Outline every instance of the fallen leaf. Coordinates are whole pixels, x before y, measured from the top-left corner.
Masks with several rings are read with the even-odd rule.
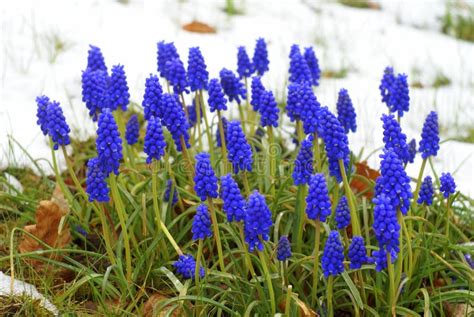
[[[446,315],[449,317],[456,317],[473,316],[471,315],[474,311],[474,307],[471,305],[467,306],[469,305],[462,303],[454,303],[452,304],[447,302],[443,302],[444,305],[446,310]]]
[[[207,24],[197,21],[193,21],[190,23],[186,24],[182,26],[183,29],[189,32],[200,33],[216,33],[216,29],[215,28],[210,26]]]
[[[292,299],[294,303],[298,306],[299,310],[298,316],[303,317],[320,317],[320,315],[319,315],[305,303],[297,297],[292,295]],[[286,307],[286,299],[280,302],[279,307],[282,311],[285,311]]]
[[[159,311],[159,314],[156,314],[155,310],[159,304],[160,302],[165,301],[169,299],[170,298],[160,293],[156,293],[152,295],[151,295],[147,301],[145,302],[142,313],[144,317],[152,317],[159,316],[159,317],[167,315],[168,311],[171,307],[171,305],[165,307]],[[182,311],[183,310],[179,308],[174,310],[171,314],[171,316],[176,317],[181,316]]]
[[[369,199],[373,198],[373,187],[375,180],[381,175],[378,171],[371,168],[367,164],[367,162],[361,162],[355,163],[356,168],[356,172],[353,176],[350,185],[355,193],[360,193]]]

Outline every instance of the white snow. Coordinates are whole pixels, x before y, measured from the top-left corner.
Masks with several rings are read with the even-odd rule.
[[[444,1],[381,1],[382,10],[357,9],[320,1],[260,0],[235,1],[245,14],[229,17],[222,11],[225,1],[213,0],[179,1],[175,0],[149,1],[131,1],[126,5],[110,0],[61,1],[57,0],[22,0],[2,3],[0,69],[0,146],[0,166],[11,164],[32,164],[15,143],[12,150],[8,135],[13,136],[34,159],[49,158],[51,154],[44,137],[36,125],[36,105],[34,100],[37,95],[45,94],[61,103],[74,135],[84,139],[96,130],[81,100],[80,75],[86,64],[88,45],[93,44],[101,47],[108,67],[120,63],[125,66],[133,102],[141,103],[145,78],[156,71],[156,43],[160,40],[174,41],[184,62],[187,63],[187,48],[200,45],[212,77],[216,77],[223,66],[235,70],[237,46],[244,44],[252,55],[256,37],[264,37],[269,44],[270,70],[264,77],[264,84],[275,92],[278,98],[285,98],[289,48],[294,42],[303,46],[314,46],[323,70],[349,69],[348,77],[342,79],[323,79],[316,92],[319,101],[334,110],[339,88],[347,88],[357,110],[358,132],[350,137],[351,148],[356,153],[363,147],[366,154],[382,145],[380,116],[387,108],[381,104],[378,86],[385,66],[392,65],[396,71],[408,74],[410,82],[421,82],[426,88],[412,88],[410,110],[402,119],[402,127],[410,139],[414,137],[419,141],[421,129],[425,116],[432,110],[438,111],[443,134],[442,140],[462,133],[464,128],[473,126],[474,116],[472,105],[474,98],[474,44],[454,39],[439,33],[439,18],[444,12]],[[448,141],[443,143],[434,163],[438,173],[445,171],[453,172],[459,189],[465,193],[472,194],[474,144]],[[180,26],[194,19],[217,27],[217,34],[196,34],[183,31]],[[66,50],[58,55],[54,63],[50,62],[53,35],[59,37],[66,45]],[[445,74],[453,84],[439,89],[429,88],[438,74]],[[411,175],[416,177],[420,163],[419,159],[407,169]],[[368,162],[373,166],[378,167],[378,155],[373,155]],[[49,165],[43,160],[38,163],[49,170]]]

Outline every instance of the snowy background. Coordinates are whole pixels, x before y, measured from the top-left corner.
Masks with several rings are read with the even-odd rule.
[[[119,63],[125,65],[132,100],[140,105],[143,95],[145,78],[156,71],[156,43],[161,40],[174,41],[185,64],[189,47],[200,46],[212,77],[216,77],[222,66],[236,70],[237,47],[244,44],[252,55],[256,37],[265,37],[269,46],[270,70],[263,78],[264,85],[274,91],[279,99],[285,98],[290,45],[314,46],[322,71],[348,73],[341,79],[323,78],[316,92],[318,101],[334,110],[339,88],[347,88],[357,111],[358,132],[349,136],[351,149],[357,154],[362,147],[367,155],[382,145],[380,116],[387,108],[381,104],[378,86],[384,68],[391,64],[397,73],[407,73],[410,83],[423,87],[410,89],[410,112],[402,118],[402,127],[407,136],[419,140],[424,119],[431,109],[439,112],[443,144],[434,162],[438,172],[447,171],[454,173],[459,189],[466,194],[473,194],[474,168],[474,144],[452,141],[474,126],[474,44],[440,33],[440,17],[445,13],[445,1],[380,1],[380,10],[350,8],[334,2],[289,0],[234,0],[242,15],[228,16],[224,11],[225,0],[168,0],[130,1],[126,4],[110,0],[21,0],[1,2],[0,99],[0,168],[10,164],[31,165],[30,161],[11,137],[24,147],[34,159],[50,158],[50,152],[45,138],[36,125],[36,95],[45,94],[61,103],[74,136],[83,139],[93,134],[95,128],[81,99],[80,72],[85,68],[89,43],[102,48],[108,68]],[[184,31],[181,26],[195,19],[217,28],[216,34],[198,34]],[[452,84],[436,89],[432,85],[439,76],[448,77]],[[410,176],[416,177],[420,162],[420,158],[408,168]],[[368,160],[371,166],[378,167],[378,156],[374,155]]]

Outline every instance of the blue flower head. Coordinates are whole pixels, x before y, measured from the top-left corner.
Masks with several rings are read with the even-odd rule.
[[[172,180],[170,179],[168,179],[164,196],[164,200],[165,202],[169,202],[170,201],[171,191],[172,187],[174,187],[173,192],[172,203],[171,205],[174,206],[178,201],[178,193],[176,187],[177,186],[174,186]]]
[[[330,275],[335,276],[341,274],[344,270],[344,263],[343,265],[344,257],[344,249],[340,239],[338,231],[331,231],[325,245],[321,261],[323,272],[327,279]]]
[[[216,128],[216,139],[217,147],[221,147],[222,145],[220,133],[218,125]],[[226,138],[227,131],[227,127],[228,121],[225,117],[222,117],[222,124],[224,132],[224,138]]]
[[[356,113],[349,95],[347,89],[340,89],[338,96],[337,105],[337,109],[338,119],[344,128],[345,132],[348,133],[349,131],[356,132],[357,127],[356,120]]]
[[[264,39],[262,38],[258,38],[260,39],[257,39],[253,57],[252,62],[255,70],[259,76],[262,76],[265,72],[269,70],[269,64],[267,46]]]
[[[312,78],[312,85],[317,86],[319,85],[319,80],[321,75],[321,71],[319,66],[319,62],[314,51],[312,47],[307,47],[305,48],[304,57],[310,70]]]
[[[48,104],[46,112],[46,118],[48,135],[50,136],[54,145],[54,150],[58,149],[60,145],[63,146],[70,144],[70,140],[69,135],[70,129],[66,121],[61,108],[59,102],[53,101]]]
[[[344,229],[349,225],[351,221],[351,217],[347,199],[345,196],[340,199],[340,200],[336,208],[335,213],[335,219],[337,226],[338,230]]]
[[[364,264],[368,263],[368,259],[365,245],[364,240],[361,236],[353,236],[352,241],[349,247],[348,251],[348,255],[350,262],[350,269],[358,269]]]
[[[98,159],[106,175],[114,172],[117,176],[119,172],[120,161],[122,158],[122,140],[116,123],[110,109],[106,108],[99,116],[97,134],[96,144],[98,155]]]
[[[239,121],[235,120],[227,123],[226,139],[226,143],[228,152],[228,159],[232,164],[234,173],[237,174],[239,170],[243,170],[252,171],[252,166],[253,160],[251,147],[248,143]]]
[[[220,77],[221,85],[225,94],[226,94],[231,103],[234,99],[238,104],[242,103],[240,98],[246,99],[246,90],[244,85],[234,73],[230,70],[224,68],[219,73]]]
[[[253,67],[249,57],[244,46],[240,46],[238,47],[237,60],[237,73],[239,74],[240,78],[246,78],[250,77],[253,73]]]
[[[415,159],[417,151],[417,144],[415,139],[413,139],[407,144],[408,150],[408,154],[407,159],[409,163],[413,163]]]
[[[391,87],[395,81],[395,77],[393,68],[387,66],[384,71],[384,72],[379,88],[382,98],[382,102],[387,104],[387,107],[389,104]]]
[[[177,94],[176,95],[166,93],[162,95],[161,104],[163,111],[162,119],[162,123],[169,130],[171,134],[175,144],[178,151],[182,151],[181,137],[183,137],[185,145],[188,149],[190,147],[189,142],[189,135],[188,131],[189,127],[189,123],[187,119],[183,109],[179,102]]]
[[[397,219],[396,210],[393,205],[389,196],[385,195],[385,193],[379,193],[373,198],[374,210],[373,218],[374,216],[373,228],[375,235],[380,247],[388,251],[395,251],[395,253],[399,253],[399,246],[400,226]]]
[[[441,177],[440,178],[440,190],[443,194],[445,198],[448,198],[450,195],[455,193],[456,189],[456,185],[454,180],[451,174],[449,173],[442,173]]]
[[[188,77],[189,85],[192,91],[203,90],[207,89],[207,85],[209,76],[205,62],[204,58],[199,48],[200,47],[193,47],[189,49],[188,62]]]
[[[397,112],[400,117],[402,117],[404,113],[409,110],[409,100],[410,102],[409,93],[409,89],[407,79],[407,75],[403,74],[398,74],[395,80],[390,88],[390,94],[388,102],[389,107],[391,112]]]
[[[292,175],[295,186],[296,185],[308,184],[313,173],[313,142],[312,138],[308,138],[303,140],[299,151],[297,157],[295,161],[293,173]]]
[[[265,88],[262,83],[261,81],[261,77],[257,76],[253,76],[255,77],[252,77],[251,86],[251,97],[250,104],[251,104],[254,111],[258,111],[260,104],[260,99],[262,94],[265,90]]]
[[[149,74],[151,75],[146,79],[145,86],[145,91],[143,99],[142,105],[144,109],[144,115],[146,121],[152,116],[161,118],[163,116],[161,103],[161,99],[163,91],[158,78],[156,75]]]
[[[381,271],[386,268],[387,268],[387,251],[383,248],[378,249],[380,250],[376,250],[372,252],[373,257],[368,261],[375,263],[376,267],[376,271],[380,272]],[[391,260],[392,264],[396,261],[397,257],[397,253],[394,249],[390,251],[391,256]]]
[[[157,65],[158,73],[159,71],[161,77],[168,79],[166,63],[171,60],[177,58],[179,58],[179,55],[175,46],[173,42],[167,43],[163,41],[157,43]]]
[[[179,58],[175,58],[166,62],[166,78],[169,82],[171,86],[173,86],[174,93],[179,94],[183,93],[187,93],[190,91],[186,88],[189,86],[187,78],[186,71],[182,62]]]
[[[194,181],[195,183],[195,189],[196,193],[202,201],[205,201],[208,197],[213,198],[217,198],[218,194],[217,190],[218,188],[217,181],[218,181],[210,161],[210,154],[203,152],[196,155],[196,164]]]
[[[432,179],[430,176],[426,176],[423,181],[420,188],[419,197],[417,201],[418,204],[423,204],[423,203],[429,206],[432,204],[434,192],[433,187]]]
[[[317,132],[319,119],[319,112],[321,108],[320,104],[317,99],[314,93],[310,84],[305,83],[300,86],[298,97],[298,102],[294,108],[295,114],[298,115],[301,120],[303,120],[303,126],[305,134],[312,134]]]
[[[329,198],[327,186],[325,176],[321,173],[317,173],[310,178],[308,194],[306,198],[306,213],[308,218],[312,220],[318,220],[324,222],[331,213],[331,203]]]
[[[99,70],[107,72],[107,67],[106,67],[103,55],[99,47],[93,46],[94,45],[89,45],[88,57],[87,62],[87,69],[91,70],[92,71]]]
[[[269,239],[270,227],[273,225],[271,212],[266,203],[264,196],[260,194],[256,189],[249,197],[246,206],[246,214],[244,227],[245,239],[248,245],[249,252],[253,252],[256,247],[258,251],[263,251],[263,241],[268,241]]]
[[[110,200],[109,195],[109,189],[106,180],[107,176],[104,172],[100,163],[97,157],[96,157],[89,160],[87,164],[86,183],[86,191],[88,195],[90,203],[94,201],[101,202],[107,202]]]
[[[166,143],[163,134],[161,122],[160,118],[151,117],[148,121],[146,132],[144,140],[144,151],[147,155],[146,163],[148,164],[152,163],[153,158],[158,161],[163,157],[165,153]]]
[[[318,133],[325,142],[325,149],[327,154],[329,166],[329,172],[331,176],[335,177],[338,182],[342,181],[341,173],[338,161],[342,160],[347,171],[349,163],[349,158],[350,152],[348,144],[348,139],[342,126],[337,118],[325,107],[321,107],[318,113]]]
[[[43,95],[42,96],[38,96],[36,99],[37,107],[37,123],[40,127],[44,135],[47,135],[48,131],[47,125],[48,126],[47,108],[50,102],[50,100],[47,96]]]
[[[109,107],[109,93],[108,88],[109,82],[109,78],[106,71],[100,70],[96,70],[86,69],[82,74],[82,101],[86,103],[89,113],[89,114],[95,122],[99,113],[105,108]]]
[[[421,136],[421,140],[419,146],[419,152],[421,152],[423,159],[427,159],[430,156],[436,156],[439,149],[439,144],[440,140],[439,136],[438,117],[437,112],[432,111],[428,115],[424,123],[422,130]]]
[[[280,237],[277,247],[277,259],[280,261],[285,261],[292,256],[291,247],[291,245],[288,239],[288,236],[284,235]]]
[[[261,116],[260,121],[260,125],[263,127],[269,126],[278,127],[279,109],[276,101],[272,92],[270,91],[264,91],[261,95],[259,108],[258,110]]]
[[[211,227],[211,221],[207,206],[205,204],[201,204],[197,207],[195,217],[194,215],[192,226],[193,240],[205,239],[212,236]]]
[[[223,111],[227,110],[227,100],[224,95],[221,84],[220,83],[218,79],[211,79],[209,83],[209,88],[208,92],[209,96],[208,98],[208,102],[210,109],[211,112],[219,111]]]
[[[173,265],[175,268],[177,273],[181,275],[183,278],[188,279],[193,279],[194,281],[195,276],[195,272],[196,262],[193,256],[189,254],[183,254],[185,255],[180,255],[179,258]],[[199,274],[200,278],[203,278],[205,274],[204,268],[201,265],[199,269]]]
[[[312,77],[311,72],[305,58],[303,56],[300,51],[299,47],[296,44],[292,46],[290,57],[289,80],[292,83],[312,83]]]
[[[397,155],[405,164],[409,162],[410,156],[409,150],[406,142],[406,135],[402,131],[399,123],[392,114],[389,115],[383,114],[381,118],[383,125],[383,140],[386,149],[392,148]]]
[[[127,123],[126,126],[125,136],[128,144],[132,145],[138,142],[139,134],[139,128],[140,128],[138,119],[137,115],[133,114],[130,118]]]
[[[292,122],[296,120],[300,120],[302,118],[300,117],[302,106],[303,106],[301,102],[300,101],[300,91],[301,87],[300,84],[294,83],[290,83],[288,87],[287,103],[286,104],[285,109],[287,114],[291,121]]]
[[[226,213],[228,222],[236,221],[238,222],[245,220],[245,201],[237,184],[230,173],[221,177],[221,181],[220,196],[223,201],[223,211]]]
[[[125,73],[123,65],[116,65],[112,67],[112,72],[110,78],[110,83],[108,92],[109,94],[109,102],[110,108],[114,110],[121,106],[122,111],[126,111],[128,106],[130,97],[129,90]]]

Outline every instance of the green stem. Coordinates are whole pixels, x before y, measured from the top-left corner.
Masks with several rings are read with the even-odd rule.
[[[341,173],[343,179],[343,183],[345,191],[345,194],[349,204],[351,217],[351,221],[353,233],[355,235],[361,235],[361,231],[359,222],[359,218],[357,214],[356,207],[352,196],[353,196],[347,177],[343,160],[339,160],[339,165]]]
[[[446,238],[449,239],[449,235],[450,219],[450,209],[449,198],[450,197],[446,198],[446,227],[445,231],[446,235]]]
[[[305,199],[307,188],[305,184],[301,184],[303,185],[298,185],[296,203],[295,210],[295,214],[298,220],[295,223],[296,226],[294,230],[296,239],[296,252],[301,254],[302,246],[303,234],[305,223],[305,216],[306,218],[305,209]]]
[[[245,192],[247,197],[249,197],[250,193],[250,188],[246,170],[243,170],[241,174]]]
[[[189,119],[189,115],[185,101],[183,93],[180,93],[180,97],[181,103],[187,119]]]
[[[316,295],[317,297],[317,292],[319,273],[319,260],[320,238],[320,220],[317,219],[315,222],[316,223],[315,238],[314,252],[313,273],[313,285],[312,290],[311,297],[313,300],[313,304],[314,306],[317,302]]]
[[[222,155],[223,167],[222,172],[223,170],[223,175],[227,174],[228,168],[227,148],[226,143],[225,135],[222,118],[220,110],[217,110],[218,118],[218,125],[221,142],[221,151]]]
[[[198,132],[198,137],[199,151],[202,152],[203,150],[202,138],[201,123],[201,111],[200,109],[202,108],[200,104],[200,100],[198,97],[198,92],[196,92],[194,98],[194,102],[196,114],[197,121],[196,124]]]
[[[116,265],[116,261],[112,246],[112,244],[109,229],[108,231],[109,226],[106,219],[105,214],[105,207],[104,205],[97,202],[95,202],[95,207],[94,209],[98,215],[102,225],[102,227],[106,249],[107,254],[112,265]],[[114,227],[113,223],[110,223],[110,226]]]
[[[151,171],[152,175],[152,195],[153,207],[155,214],[155,220],[157,229],[156,232],[156,238],[158,239],[160,238],[161,228],[160,230],[161,216],[160,209],[158,201],[158,184],[157,175],[159,167],[159,161],[153,160],[152,165]]]
[[[399,210],[397,214],[397,215],[399,223],[401,223],[402,229],[403,234],[405,235],[406,243],[408,251],[408,259],[407,263],[405,267],[405,270],[407,273],[408,278],[411,278],[412,274],[414,268],[413,255],[411,244],[411,239],[403,216],[401,212]],[[402,249],[403,245],[403,239],[400,239],[400,249]]]
[[[246,109],[248,116],[247,121],[250,125],[250,127],[249,131],[250,135],[254,135],[255,129],[255,113],[251,107],[250,102],[250,92],[248,88],[248,78],[246,77],[244,77],[244,81],[246,90]]]
[[[239,103],[238,102],[238,107],[240,119],[244,133],[246,133],[247,129],[246,131],[246,125],[244,112],[241,104]]]
[[[417,182],[416,188],[413,197],[413,201],[415,205],[418,198],[419,193],[422,181],[423,175],[424,170],[427,162],[427,159],[423,159],[421,167],[419,173],[418,177]]]
[[[396,290],[393,266],[391,260],[391,256],[389,251],[387,251],[387,266],[390,286],[389,287],[389,298],[388,302],[390,303],[391,308],[392,316],[396,316],[395,312],[396,300]]]
[[[305,135],[304,134],[303,125],[301,120],[297,119],[296,122],[297,138],[299,142],[300,145],[300,147]]]
[[[77,212],[77,210],[82,210],[77,204],[72,194],[65,184],[64,181],[61,176],[57,162],[56,155],[52,139],[50,137],[50,148],[51,150],[53,167],[56,179],[56,181],[65,197],[67,199],[70,206],[74,206],[76,208],[74,208],[76,212],[81,220],[82,222],[82,212]]]
[[[285,314],[286,317],[290,317],[291,305],[292,289],[292,285],[288,285],[286,297]]]
[[[330,275],[328,279],[327,290],[327,299],[328,315],[329,317],[333,317],[334,316],[333,301],[333,279],[334,279],[333,275]]]
[[[271,193],[273,198],[275,201],[276,171],[276,158],[272,157],[274,156],[273,152],[277,150],[274,141],[273,129],[272,126],[267,126],[268,136],[269,145],[268,150],[268,157],[270,173],[270,179],[271,185],[270,183]]]
[[[200,266],[200,262],[202,255],[203,245],[203,241],[204,240],[200,239],[198,241],[198,250],[196,258],[195,273],[195,281],[198,291],[199,289],[199,283],[200,275],[199,277]]]
[[[199,90],[200,103],[201,103],[204,120],[206,128],[206,132],[208,140],[209,150],[211,157],[212,161],[216,161],[214,159],[214,143],[212,138],[210,126],[208,121],[206,107],[204,102],[203,91]]]
[[[182,251],[176,242],[166,226],[162,221],[161,224],[161,228],[163,232],[167,238],[170,243],[173,247],[178,255],[183,255],[183,253]]]
[[[225,267],[223,254],[221,240],[218,225],[216,212],[215,207],[211,198],[209,197],[207,198],[210,211],[210,213],[212,221],[213,229],[218,251],[219,264],[222,272],[226,272]]]
[[[188,176],[189,180],[189,184],[193,189],[194,187],[194,176],[195,172],[194,169],[194,165],[190,158],[189,153],[187,149],[185,141],[183,136],[181,134],[180,139],[182,151],[186,166],[187,165],[189,166],[185,167],[186,169],[186,173]]]
[[[258,253],[262,266],[263,272],[262,272],[265,278],[270,297],[271,310],[272,312],[271,316],[274,316],[276,312],[276,307],[275,296],[272,282],[271,277],[265,257],[263,251],[258,251]]]

